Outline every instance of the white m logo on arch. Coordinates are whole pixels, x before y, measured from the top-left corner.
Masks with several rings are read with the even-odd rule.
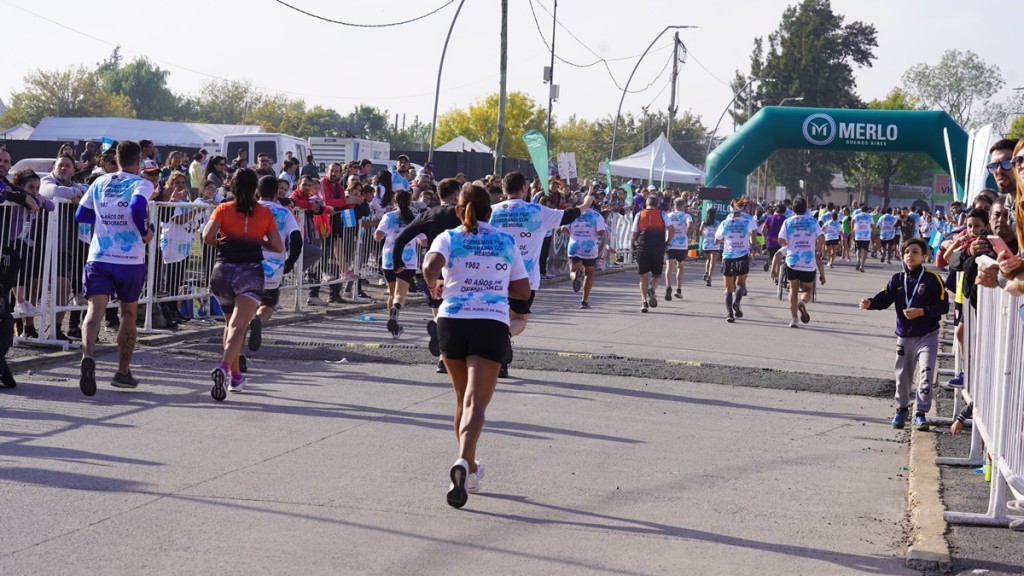
[[[822,146],[830,144],[835,139],[837,132],[837,128],[835,120],[829,115],[824,113],[816,113],[807,117],[804,121],[802,127],[803,136],[811,144]]]

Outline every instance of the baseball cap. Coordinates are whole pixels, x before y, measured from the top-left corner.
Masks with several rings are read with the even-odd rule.
[[[141,167],[141,171],[148,172],[154,171],[159,172],[160,168],[154,160],[146,158],[142,162]]]
[[[647,187],[647,191],[657,191],[657,189],[654,185],[650,185]]]
[[[433,163],[428,161],[423,166],[424,169],[429,169],[433,170],[434,169],[434,165]]]

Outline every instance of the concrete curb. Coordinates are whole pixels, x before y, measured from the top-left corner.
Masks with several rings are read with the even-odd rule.
[[[948,571],[952,566],[951,555],[945,537],[947,526],[944,516],[944,506],[939,495],[940,479],[939,467],[936,463],[937,454],[935,438],[931,432],[912,432],[909,465],[908,505],[910,513],[912,543],[906,552],[906,565],[910,568],[925,571]]]

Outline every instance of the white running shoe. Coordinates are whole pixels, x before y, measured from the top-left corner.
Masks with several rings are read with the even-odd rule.
[[[314,296],[307,298],[306,303],[309,306],[323,307],[328,305],[321,299],[317,296]]]
[[[477,472],[467,474],[465,488],[467,493],[478,493],[481,487],[480,483],[483,479],[485,475],[485,471],[484,464],[480,461],[476,459]]]
[[[24,317],[36,316],[40,314],[39,310],[30,302],[26,300],[17,304],[14,309],[15,313],[17,313]]]

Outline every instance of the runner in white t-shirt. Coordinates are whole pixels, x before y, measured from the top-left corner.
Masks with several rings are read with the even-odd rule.
[[[798,327],[797,318],[805,324],[811,319],[806,307],[811,297],[811,292],[815,279],[815,273],[819,268],[821,250],[825,240],[822,230],[815,218],[806,214],[807,204],[803,197],[797,197],[793,203],[794,216],[789,218],[784,222],[779,234],[779,244],[787,249],[785,263],[789,284],[789,301],[792,318],[790,328]],[[820,280],[824,285],[825,277],[823,271],[820,275]]]
[[[827,253],[827,264],[829,268],[833,267],[836,254],[836,251],[841,249],[840,244],[842,236],[842,225],[839,216],[838,210],[833,210],[832,214],[827,214],[825,219],[822,219],[821,224],[822,230],[824,234],[825,246]]]
[[[478,491],[484,472],[482,464],[476,458],[476,447],[484,424],[486,408],[493,395],[509,344],[509,298],[527,299],[530,295],[529,276],[515,239],[486,222],[491,215],[490,196],[481,186],[466,186],[461,191],[456,209],[463,225],[442,233],[435,238],[425,258],[423,272],[426,285],[432,288],[434,297],[443,300],[436,317],[440,352],[456,395],[455,424],[459,444],[458,458],[449,470],[450,485],[446,500],[450,506],[460,508],[466,504],[469,493]],[[437,285],[443,268],[444,272],[443,285]]]
[[[283,277],[291,272],[300,255],[303,245],[301,232],[293,212],[279,203],[276,188],[271,187],[271,176],[264,176],[259,179],[258,190],[260,198],[259,204],[268,208],[272,213],[278,232],[284,243],[284,251],[275,252],[263,247],[263,254],[264,286],[259,306],[249,325],[248,346],[250,350],[257,351],[261,345],[262,327],[269,322],[280,300],[280,287],[283,282]]]
[[[529,197],[529,183],[525,176],[518,172],[509,172],[502,181],[504,195],[508,199],[493,206],[489,224],[514,237],[530,279],[531,293],[527,299],[512,298],[509,303],[510,315],[509,327],[511,336],[516,336],[524,330],[528,321],[535,293],[540,287],[539,259],[544,237],[548,231],[573,222],[582,212],[590,207],[594,198],[589,193],[580,207],[563,210],[554,209],[526,201]],[[507,377],[507,366],[512,356],[510,343],[506,362],[499,377]]]
[[[387,305],[389,316],[387,327],[393,338],[397,339],[405,330],[398,321],[399,314],[406,301],[409,288],[415,278],[415,273],[418,268],[417,244],[426,245],[426,237],[423,233],[415,237],[416,242],[406,243],[400,256],[401,260],[396,267],[394,250],[396,238],[405,230],[415,217],[411,209],[411,193],[406,190],[398,190],[394,196],[397,209],[387,213],[381,218],[374,234],[374,239],[379,242],[383,239],[382,258],[382,271],[389,291]],[[402,269],[396,273],[395,268]]]
[[[141,167],[141,147],[135,141],[121,141],[117,148],[118,172],[101,176],[90,186],[80,203],[75,215],[79,223],[92,224],[94,230],[85,267],[83,280],[88,306],[83,333],[83,356],[80,368],[80,390],[87,396],[95,395],[96,390],[94,350],[100,324],[99,319],[104,313],[111,294],[116,295],[120,302],[121,320],[117,338],[119,353],[118,369],[110,385],[120,388],[136,388],[139,383],[130,372],[130,362],[136,343],[137,304],[146,279],[145,246],[155,234],[148,220],[148,202],[154,193],[152,184],[138,175]]]
[[[582,286],[583,293],[580,305],[580,309],[590,309],[589,298],[592,289],[601,242],[606,234],[606,225],[603,217],[595,210],[590,208],[572,223],[562,227],[562,231],[569,239],[567,251],[571,263],[570,270],[570,277],[574,292],[579,292]]]
[[[855,242],[857,249],[857,262],[856,269],[863,273],[868,254],[872,235],[875,225],[875,221],[866,204],[861,204],[861,210],[854,215],[852,221],[852,228]]]
[[[730,214],[718,227],[714,238],[722,242],[723,274],[725,281],[725,302],[727,310],[727,322],[735,322],[735,318],[742,318],[743,314],[740,303],[746,292],[746,283],[751,257],[751,246],[756,243],[758,228],[756,221],[752,216],[742,211],[746,203],[746,198],[739,198],[732,201]]]
[[[685,272],[683,263],[687,260],[688,251],[693,229],[693,217],[686,211],[687,205],[685,198],[675,198],[673,206],[675,210],[667,215],[667,222],[674,230],[666,255],[668,262],[668,269],[666,275],[666,292],[665,297],[666,301],[671,301],[672,297],[673,274],[675,274],[676,283],[675,297],[681,299],[682,295],[681,290],[684,279]]]
[[[700,232],[701,251],[705,258],[705,272],[703,278],[707,286],[711,287],[711,280],[715,262],[720,254],[721,248],[720,244],[716,237],[718,223],[716,220],[716,211],[713,207],[708,209],[707,218],[701,225]]]

